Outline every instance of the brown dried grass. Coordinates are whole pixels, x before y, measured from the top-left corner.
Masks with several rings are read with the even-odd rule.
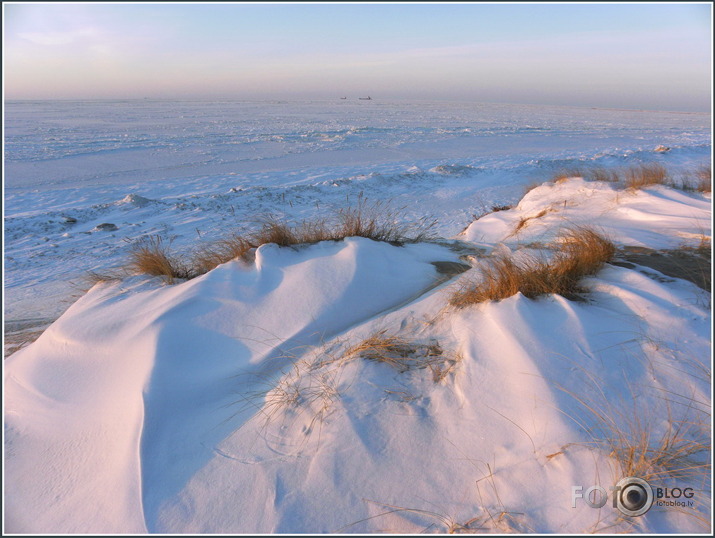
[[[198,275],[206,273],[218,266],[235,259],[245,258],[247,254],[253,246],[249,240],[237,234],[233,234],[225,238],[216,241],[208,245],[201,247],[195,254],[192,261],[192,265],[194,272]]]
[[[652,163],[650,164],[643,164],[629,168],[624,173],[624,184],[627,190],[635,190],[654,185],[666,185],[671,183],[670,177],[666,168],[658,163]]]
[[[426,240],[432,237],[431,229],[437,221],[422,220],[411,223],[404,223],[404,208],[394,208],[383,202],[370,203],[364,198],[360,197],[355,207],[338,209],[331,220],[318,218],[295,225],[274,215],[267,215],[259,221],[259,227],[256,231],[243,235],[235,233],[198,248],[184,260],[171,253],[168,245],[158,236],[147,237],[139,241],[131,251],[125,269],[130,272],[165,277],[170,284],[176,279],[188,279],[197,277],[230,260],[246,257],[250,250],[264,244],[272,243],[283,247],[316,243],[322,241],[338,241],[350,237],[362,237],[398,245]]]
[[[435,383],[441,382],[454,368],[462,360],[459,354],[443,350],[438,342],[423,343],[395,335],[388,334],[384,330],[378,332],[347,350],[343,357],[358,357],[368,360],[387,364],[402,373],[412,370],[429,368]]]
[[[150,236],[139,241],[130,252],[126,269],[132,273],[164,277],[168,283],[173,283],[175,279],[189,279],[198,276],[194,268],[188,266],[169,252],[169,245],[165,244],[159,236]]]
[[[458,308],[493,300],[499,300],[521,293],[530,299],[546,294],[558,294],[571,299],[578,298],[584,291],[579,282],[582,277],[594,274],[607,262],[613,258],[616,249],[613,243],[590,228],[579,227],[567,230],[561,237],[555,253],[551,260],[533,258],[518,262],[511,256],[499,256],[488,262],[482,269],[482,279],[468,283],[451,296],[450,304]]]
[[[710,193],[712,189],[712,181],[711,166],[707,165],[699,168],[695,171],[696,182],[695,186],[695,190],[704,193]]]

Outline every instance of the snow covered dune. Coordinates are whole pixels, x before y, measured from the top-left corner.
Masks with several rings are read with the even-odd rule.
[[[439,277],[430,261],[456,260],[456,255],[441,246],[411,245],[401,248],[358,238],[339,242],[326,242],[299,250],[266,245],[258,249],[253,266],[230,262],[199,278],[171,288],[141,277],[116,284],[99,285],[81,299],[31,346],[8,359],[6,383],[9,459],[8,480],[13,484],[8,506],[13,527],[41,532],[141,532],[144,528],[141,502],[150,513],[165,493],[179,489],[213,452],[210,447],[237,426],[234,409],[222,407],[237,400],[238,375],[251,372],[264,381],[287,363],[276,359],[302,346],[312,345],[420,294]]]

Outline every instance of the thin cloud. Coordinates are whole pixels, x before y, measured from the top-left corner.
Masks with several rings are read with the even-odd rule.
[[[52,46],[67,45],[87,38],[98,37],[100,32],[93,28],[85,28],[72,31],[59,32],[55,31],[43,32],[21,32],[17,34],[19,38],[37,45]]]

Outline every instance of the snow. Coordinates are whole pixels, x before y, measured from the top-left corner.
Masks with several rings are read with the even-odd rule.
[[[627,520],[611,507],[572,506],[572,486],[614,485],[623,475],[604,440],[604,425],[588,406],[613,418],[615,431],[628,432],[636,416],[657,440],[675,419],[705,423],[711,440],[711,294],[682,279],[665,278],[646,268],[608,265],[584,283],[590,291],[583,302],[552,295],[533,300],[520,295],[458,310],[448,305],[449,295],[479,271],[444,278],[433,262],[459,262],[478,266],[489,253],[537,250],[571,225],[593,225],[620,246],[663,248],[695,247],[711,234],[711,196],[656,186],[632,192],[575,177],[522,192],[537,171],[546,176],[564,167],[660,162],[680,171],[709,161],[709,116],[535,107],[363,103],[68,103],[72,121],[58,116],[59,104],[17,103],[9,108],[6,201],[6,320],[57,318],[36,341],[7,357],[4,367],[6,532],[43,533],[285,533],[449,532],[463,526],[495,532],[581,533],[591,531],[706,532],[711,517],[710,472],[663,480],[664,485],[695,488],[695,509],[652,508],[646,515]],[[180,249],[215,237],[267,211],[304,219],[355,200],[360,193],[405,205],[405,219],[435,215],[440,241],[396,246],[359,237],[295,247],[259,246],[252,261],[231,261],[198,278],[169,285],[157,277],[137,276],[95,285],[62,312],[70,280],[88,269],[107,270],[127,256],[127,240],[158,232]],[[373,334],[397,335],[424,349],[438,345],[453,362],[402,371],[350,351]],[[496,204],[516,206],[474,219]],[[118,231],[95,230],[102,223],[116,224]],[[660,143],[673,149],[665,154],[653,151]]]
[[[553,240],[564,227],[586,225],[597,222],[600,232],[621,245],[637,246],[655,249],[673,249],[684,246],[696,247],[701,238],[711,236],[711,201],[709,197],[696,196],[662,186],[631,192],[605,182],[588,182],[580,178],[571,178],[568,182],[556,183],[548,182],[529,191],[512,211],[502,211],[491,213],[469,225],[460,236],[469,241],[483,246],[501,244],[507,245],[540,241],[546,243]],[[529,219],[526,225],[516,232],[516,228],[522,219]],[[538,216],[545,209],[545,215]]]

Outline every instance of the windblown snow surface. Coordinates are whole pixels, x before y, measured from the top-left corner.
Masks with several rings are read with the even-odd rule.
[[[522,199],[523,185],[565,167],[661,162],[676,170],[709,163],[710,148],[705,126],[669,131],[673,124],[705,122],[697,116],[659,114],[663,130],[641,117],[639,136],[617,112],[505,107],[479,123],[485,109],[432,105],[416,120],[417,105],[357,105],[304,105],[300,118],[289,103],[236,106],[221,120],[218,104],[204,104],[199,111],[217,114],[208,124],[193,105],[101,104],[128,122],[126,138],[100,137],[98,104],[80,104],[71,128],[50,121],[58,105],[19,103],[9,113],[10,134],[6,164],[6,317],[31,309],[31,317],[52,320],[69,277],[87,269],[109,269],[127,254],[127,239],[160,232],[180,247],[229,231],[231,224],[268,210],[301,219],[350,202],[358,193],[407,205],[405,219],[435,215],[439,240],[400,246],[359,238],[294,247],[259,246],[252,261],[233,260],[193,280],[169,285],[157,277],[138,276],[97,284],[81,296],[34,342],[11,355],[4,363],[5,531],[16,533],[193,533],[540,532],[710,532],[711,294],[689,282],[640,266],[629,268],[609,264],[583,282],[588,291],[580,302],[553,295],[531,300],[521,295],[456,310],[448,299],[493,254],[540,251],[571,225],[592,225],[618,245],[664,249],[697,246],[711,235],[711,195],[656,186],[633,192],[576,177],[532,189]],[[644,516],[625,518],[609,501],[599,510],[574,497],[574,487],[613,486],[624,476],[623,451],[629,441],[656,448],[670,434],[672,455],[697,445],[707,448],[686,459],[674,459],[652,484],[692,490],[691,506],[654,506]],[[365,342],[399,337],[405,357],[393,363],[378,361]],[[259,121],[268,110],[283,123],[276,146]],[[445,262],[457,262],[471,267],[460,275],[444,274]],[[243,133],[254,129],[255,139],[220,138],[224,131]],[[255,144],[257,159],[231,159]],[[39,156],[38,136],[62,139],[45,145]],[[476,218],[493,205],[517,205]],[[118,232],[96,230],[104,222],[116,224]],[[659,143],[673,146],[666,154],[652,152]],[[208,134],[224,141],[203,145]],[[504,149],[521,140],[522,149]]]

